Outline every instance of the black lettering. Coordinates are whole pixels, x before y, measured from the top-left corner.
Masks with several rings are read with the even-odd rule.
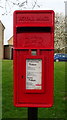
[[[36,64],[30,63],[29,64],[29,65],[36,66]]]

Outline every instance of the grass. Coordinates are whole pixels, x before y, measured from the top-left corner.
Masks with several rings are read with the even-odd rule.
[[[51,108],[38,108],[38,117],[41,118],[65,118],[65,112],[66,114],[65,106],[65,102],[67,97],[65,97],[65,62],[57,62],[53,63],[55,64],[54,76],[55,80],[54,85],[55,86],[54,89],[55,96],[54,97],[55,101],[54,99],[54,106]],[[3,60],[2,76],[2,89],[3,87],[2,94],[3,92],[2,99],[2,112],[3,118],[27,118],[27,108],[17,108],[13,106],[13,66],[12,62],[14,61],[8,60]]]
[[[0,60],[0,118],[2,118],[2,60]]]

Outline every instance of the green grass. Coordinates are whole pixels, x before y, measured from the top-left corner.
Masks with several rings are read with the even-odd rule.
[[[2,60],[0,60],[0,118],[2,118]]]
[[[55,62],[54,65],[55,63],[54,72],[54,79],[55,77],[54,83],[54,87],[55,85],[54,90],[55,95],[54,98],[54,106],[51,108],[39,108],[38,111],[38,117],[41,118],[65,118],[65,112],[66,114],[65,105],[65,101],[67,97],[65,97],[65,62]],[[8,60],[3,60],[3,66],[2,70],[3,68],[2,75],[3,77],[2,78],[3,82],[2,80],[2,89],[3,87],[2,94],[3,92],[2,99],[2,108],[3,118],[27,118],[27,108],[17,108],[13,106],[13,66],[12,62],[14,61]]]

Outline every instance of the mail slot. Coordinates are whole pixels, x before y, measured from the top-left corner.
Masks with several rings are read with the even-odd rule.
[[[51,107],[53,104],[54,85],[54,11],[50,10],[23,10],[19,11],[19,10],[14,12],[14,22],[13,26],[14,32],[14,48],[13,52],[14,66],[14,105],[17,107]]]

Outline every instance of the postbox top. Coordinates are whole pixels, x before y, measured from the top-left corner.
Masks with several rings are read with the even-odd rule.
[[[39,26],[45,27],[43,26],[47,27],[51,27],[54,26],[54,11],[52,10],[16,10],[14,13],[14,21],[15,21],[14,25],[17,27],[21,27],[25,26],[23,27],[27,26],[26,27],[28,26],[37,27],[35,26],[39,27],[37,26],[41,27]]]
[[[54,11],[52,10],[18,10],[14,12],[14,48],[17,49],[16,47],[18,47],[18,49],[30,49],[28,48],[33,49],[54,49],[54,44],[53,46],[54,38]]]
[[[27,13],[46,13],[46,12],[50,13],[54,13],[54,11],[52,10],[15,10],[14,13],[24,13],[22,12]]]

